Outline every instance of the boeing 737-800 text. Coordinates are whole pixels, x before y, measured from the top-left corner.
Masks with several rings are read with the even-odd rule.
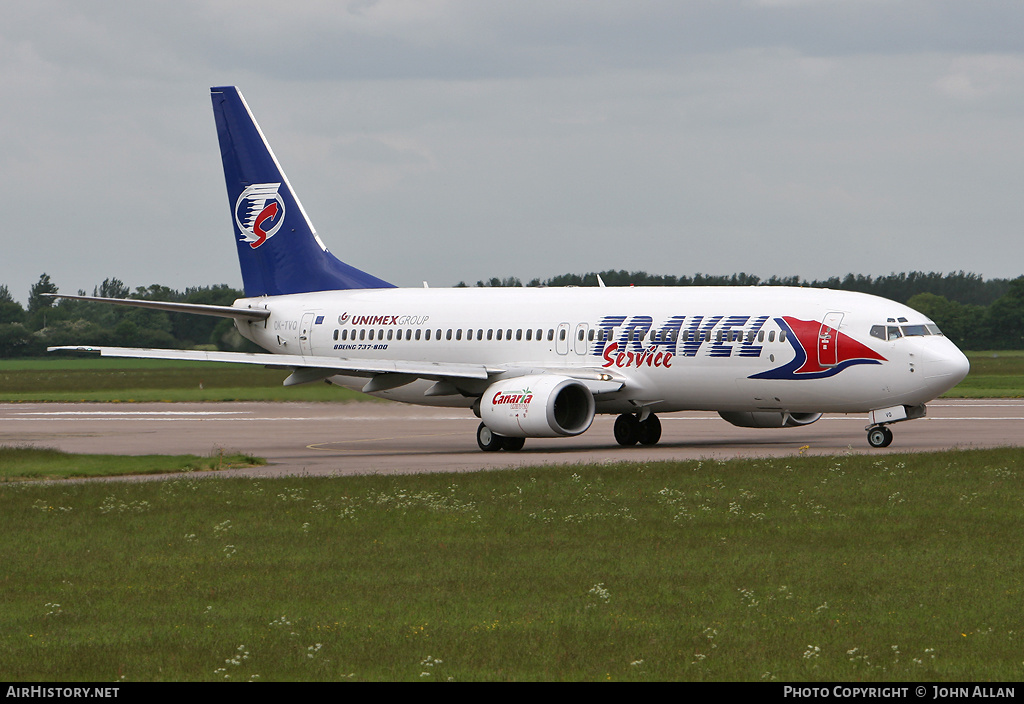
[[[104,347],[64,347],[52,349],[90,349],[106,356],[247,363],[292,369],[284,385],[322,381],[407,403],[470,408],[480,419],[476,438],[482,450],[519,450],[527,437],[575,436],[587,430],[597,413],[616,414],[615,439],[622,445],[657,443],[662,432],[657,414],[685,410],[716,411],[732,425],[780,429],[813,423],[825,412],[868,413],[868,442],[878,448],[892,442],[891,423],[923,417],[926,403],[959,383],[968,372],[968,360],[926,317],[904,305],[874,296],[843,291],[773,287],[455,288],[399,288],[336,259],[321,242],[240,92],[231,86],[211,90],[245,295],[229,307],[76,296],[66,297],[233,318],[240,333],[270,353],[259,354]]]

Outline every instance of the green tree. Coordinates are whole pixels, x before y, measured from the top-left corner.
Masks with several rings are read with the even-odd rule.
[[[39,281],[30,288],[27,314],[32,315],[41,310],[52,307],[54,303],[54,299],[43,295],[49,293],[58,293],[59,289],[51,280],[48,274],[44,273],[40,276]]]
[[[13,299],[6,285],[0,285],[0,324],[23,323],[25,319],[25,311],[21,304]]]
[[[31,335],[25,326],[20,323],[2,323],[0,326],[0,357],[5,358],[24,356],[29,355],[29,347],[31,339]]]
[[[1024,275],[1011,281],[1007,293],[998,299],[989,307],[986,321],[992,347],[998,349],[1024,349]]]
[[[58,293],[58,287],[52,283],[48,274],[43,273],[38,282],[30,288],[27,313],[28,327],[32,330],[39,330],[47,324],[47,314],[54,307],[54,299],[42,294],[53,293]]]
[[[222,350],[237,349],[234,342],[229,343],[224,341],[222,323],[227,322],[234,331],[233,321],[207,316],[180,314],[170,314],[172,325],[172,334],[183,344],[192,345],[210,342]],[[185,293],[185,302],[212,305],[231,305],[235,299],[245,297],[243,292],[223,284],[213,286],[188,288]],[[247,346],[246,351],[257,348],[246,341]],[[228,339],[234,341],[237,336],[236,332],[234,337],[229,335]]]
[[[932,293],[919,293],[908,299],[907,305],[926,316],[936,323],[946,336],[961,348],[978,349],[989,345],[988,332],[986,325],[986,312],[983,306],[962,303],[948,299],[944,296]]]
[[[113,277],[104,280],[99,287],[94,289],[94,296],[110,298],[127,298],[130,292],[128,287],[119,279]]]
[[[493,277],[487,281],[479,281],[474,285],[477,287],[521,287],[523,282],[517,277],[507,277],[503,279],[497,277]]]

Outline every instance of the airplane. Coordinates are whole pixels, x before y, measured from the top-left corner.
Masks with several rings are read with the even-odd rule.
[[[754,428],[791,428],[809,425],[828,413],[868,413],[867,443],[879,449],[893,441],[892,424],[926,416],[926,403],[958,384],[968,373],[969,361],[930,319],[902,304],[856,292],[790,287],[608,287],[599,279],[599,287],[455,288],[400,288],[335,258],[317,234],[245,100],[235,86],[210,88],[245,295],[230,306],[219,306],[54,294],[58,297],[232,318],[239,333],[268,352],[249,353],[82,346],[49,349],[94,351],[103,356],[244,363],[292,370],[283,385],[323,382],[410,404],[469,408],[480,420],[475,438],[482,451],[520,451],[527,438],[568,437],[585,433],[597,414],[615,414],[614,438],[622,446],[657,444],[662,434],[658,414],[690,410],[713,411],[735,426]]]

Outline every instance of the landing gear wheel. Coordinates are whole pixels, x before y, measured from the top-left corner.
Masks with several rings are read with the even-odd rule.
[[[501,437],[501,446],[503,450],[510,451],[519,451],[525,446],[525,438],[521,437]]]
[[[881,448],[888,447],[893,440],[893,433],[885,426],[877,426],[869,429],[867,438],[869,445],[875,448]]]
[[[614,436],[616,441],[623,446],[631,446],[636,444],[640,439],[641,430],[639,421],[635,415],[631,414],[623,414],[617,417],[614,426]]]
[[[639,443],[643,445],[656,445],[660,440],[662,429],[660,421],[655,414],[650,414],[646,420],[639,422]]]
[[[495,433],[483,423],[478,426],[477,433],[477,440],[479,448],[486,452],[495,452],[501,449],[503,445],[503,438]]]

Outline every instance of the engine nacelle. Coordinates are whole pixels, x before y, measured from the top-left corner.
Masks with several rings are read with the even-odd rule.
[[[480,418],[486,426],[499,435],[510,437],[549,437],[572,436],[580,434],[589,428],[595,416],[595,402],[592,394],[585,384],[577,380],[558,375],[530,375],[499,381],[489,386],[480,400]]]
[[[768,411],[758,411],[754,412],[718,412],[723,419],[736,426],[758,428],[771,428],[794,427],[809,425],[821,418],[822,413],[795,413]]]

